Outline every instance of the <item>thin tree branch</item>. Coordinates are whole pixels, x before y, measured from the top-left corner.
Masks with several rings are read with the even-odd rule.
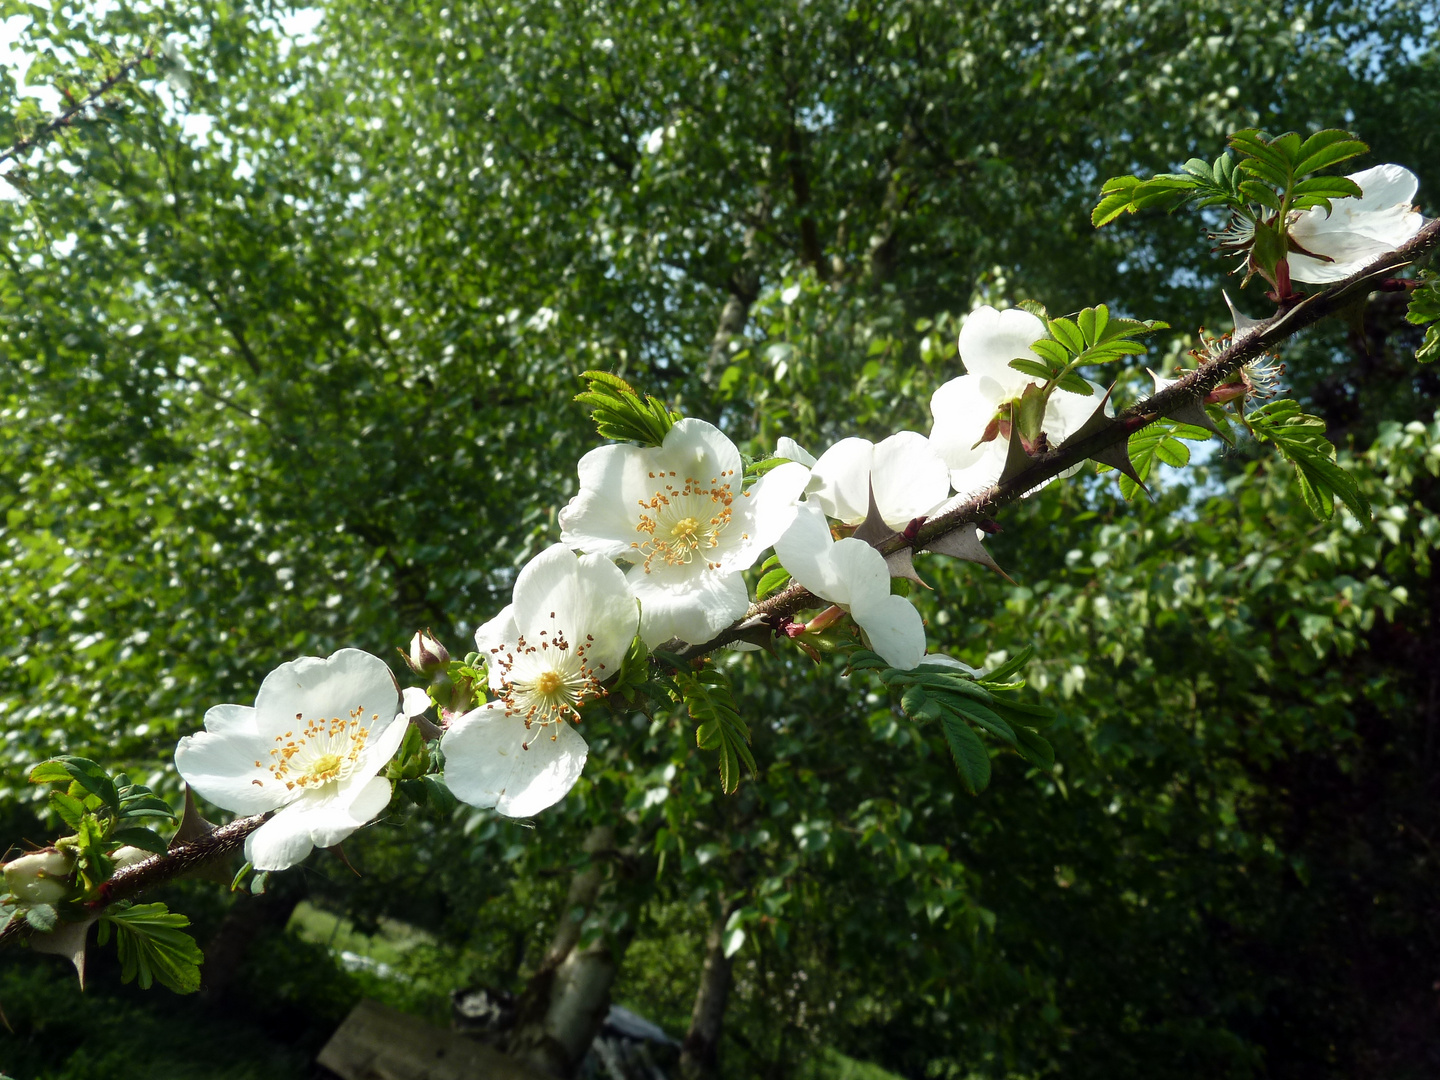
[[[104,80],[84,98],[62,113],[43,124],[30,135],[19,140],[0,153],[0,164],[18,158],[57,131],[71,125],[77,117],[122,81],[126,79],[143,63],[153,58],[155,49],[152,45],[127,62]]]
[[[1217,357],[1177,380],[1174,384],[1116,415],[1115,422],[1081,440],[1071,440],[1056,449],[1035,457],[1031,464],[1012,477],[968,499],[922,526],[911,541],[898,534],[877,545],[882,554],[891,555],[909,547],[918,552],[949,534],[991,517],[1035,488],[1165,416],[1200,402],[1206,394],[1243,366],[1295,334],[1345,307],[1385,278],[1422,258],[1440,245],[1439,219],[1427,223],[1410,241],[1345,280],[1309,296],[1235,337]],[[772,620],[827,603],[795,583],[761,603],[753,605],[747,615],[711,640],[676,650],[682,659],[696,659],[744,637],[765,620]]]
[[[1115,444],[1163,416],[1200,401],[1204,395],[1246,363],[1346,305],[1381,280],[1431,252],[1440,242],[1440,220],[1429,222],[1410,242],[1344,281],[1308,297],[1241,334],[1214,359],[1179,379],[1175,384],[1121,412],[1100,432],[1034,458],[1031,464],[1012,477],[967,500],[920,528],[912,542],[898,534],[877,546],[887,556],[908,546],[920,550],[950,533],[987,518],[1066,469]],[[246,838],[266,820],[263,814],[235,820],[197,839],[118,871],[91,905],[97,913],[109,904],[171,880],[240,850]],[[791,615],[804,608],[826,603],[798,585],[793,585],[754,607],[746,617],[709,641],[677,650],[682,659],[698,658],[741,637],[761,619]],[[29,931],[24,920],[13,920],[0,934],[0,946],[12,943]]]
[[[206,835],[119,870],[101,887],[99,897],[89,905],[96,915],[115,901],[128,899],[149,888],[172,880],[240,850],[248,836],[264,822],[266,815],[257,815],[238,819],[215,829]],[[11,944],[31,931],[24,918],[15,918],[0,933],[0,946]]]

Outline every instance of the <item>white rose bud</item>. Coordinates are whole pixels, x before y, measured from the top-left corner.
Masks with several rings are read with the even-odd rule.
[[[116,871],[140,862],[150,857],[152,853],[140,848],[127,845],[119,848],[112,852],[109,857],[113,861]]]
[[[23,856],[4,864],[3,871],[9,890],[22,902],[33,905],[57,903],[72,890],[68,879],[74,871],[74,862],[70,856],[52,849]]]
[[[406,664],[416,675],[429,675],[444,670],[451,658],[446,648],[429,631],[418,631],[411,640],[409,652],[405,657]]]

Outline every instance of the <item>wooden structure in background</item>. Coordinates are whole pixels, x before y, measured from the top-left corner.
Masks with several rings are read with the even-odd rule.
[[[339,1027],[318,1056],[318,1063],[343,1080],[541,1080],[545,1079],[479,1042],[449,1030],[433,1026],[375,1001],[362,1001]]]

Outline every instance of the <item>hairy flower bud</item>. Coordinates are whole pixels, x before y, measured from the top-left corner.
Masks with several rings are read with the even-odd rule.
[[[73,857],[52,849],[23,856],[4,864],[3,871],[7,887],[18,899],[27,904],[53,904],[64,898],[70,890],[69,878],[74,869]]]
[[[449,663],[451,658],[447,649],[428,631],[416,631],[411,641],[408,654],[404,658],[408,667],[417,675],[429,675],[443,670]]]

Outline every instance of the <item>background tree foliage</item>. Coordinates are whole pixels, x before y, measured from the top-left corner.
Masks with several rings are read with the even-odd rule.
[[[1214,155],[1228,130],[1347,127],[1420,175],[1426,200],[1440,180],[1433,3],[946,2],[334,3],[297,12],[266,4],[128,5],[107,10],[6,4],[28,18],[29,79],[82,93],[157,36],[173,35],[184,67],[160,61],[11,174],[22,195],[1,206],[0,706],[6,839],[47,836],[21,779],[34,761],[64,751],[115,763],[178,799],[169,753],[213,702],[245,700],[278,661],[352,644],[383,654],[424,624],[454,648],[507,600],[515,569],[549,541],[592,429],[571,398],[583,369],[609,368],[766,452],[783,433],[816,450],[840,436],[928,428],[928,395],[958,370],[954,332],[973,303],[1039,299],[1056,313],[1095,303],[1185,329],[1229,325],[1197,220],[1136,216],[1096,234],[1087,223],[1100,178]],[[1345,438],[1377,521],[1312,523],[1281,462],[1245,446],[1156,479],[1157,501],[1122,502],[1112,476],[1083,475],[1014,508],[992,546],[1016,586],[967,566],[924,565],[930,633],[971,663],[1037,646],[1026,674],[1039,699],[1061,707],[1053,775],[1000,754],[989,792],[964,796],[937,729],[914,726],[861,679],[795,654],[735,662],[760,773],[728,798],[679,714],[587,719],[592,764],[577,789],[533,827],[407,800],[346,847],[360,878],[326,855],[255,901],[192,882],[174,896],[209,936],[209,1001],[181,1006],[191,1030],[261,1026],[233,1076],[294,1071],[363,992],[443,1019],[446,991],[472,981],[530,990],[574,913],[566,892],[591,873],[571,945],[618,967],[613,995],[684,1033],[708,954],[733,981],[719,1049],[724,1076],[787,1076],[836,1069],[829,1047],[908,1076],[1427,1076],[1440,1064],[1435,1028],[1437,594],[1430,573],[1440,465],[1431,373],[1409,359],[1420,335],[1383,294],[1354,325],[1322,326],[1287,353],[1295,393]],[[3,1066],[18,1076],[154,1075],[206,1057],[148,1019],[175,1004],[103,990],[83,1005],[29,955],[5,958]],[[395,959],[407,981],[348,971],[286,920],[301,896],[371,932],[403,921],[434,935]],[[0,121],[7,142],[37,123],[33,100]],[[1195,344],[1181,333],[1144,360],[1157,370]],[[55,1036],[68,1015],[83,1015],[89,1040]]]

